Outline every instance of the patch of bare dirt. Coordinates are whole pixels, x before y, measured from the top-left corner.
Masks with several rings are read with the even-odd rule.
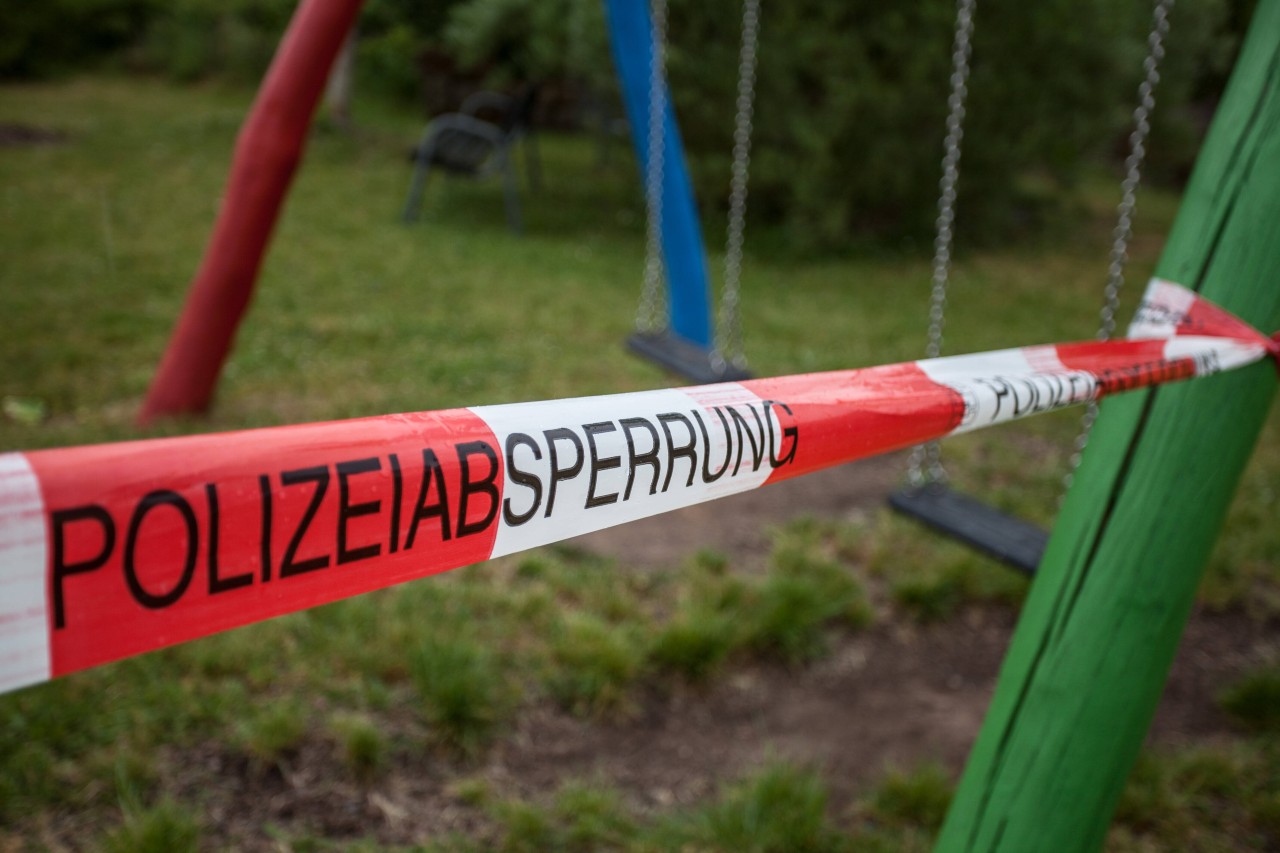
[[[68,140],[67,134],[61,131],[12,122],[0,122],[0,148],[11,147],[25,147],[62,144]]]
[[[889,769],[937,763],[957,775],[982,722],[1015,618],[1006,610],[972,609],[947,623],[925,626],[879,626],[867,632],[837,635],[831,656],[805,669],[758,663],[736,666],[706,687],[650,688],[639,696],[630,714],[605,720],[578,717],[546,704],[524,710],[505,734],[475,763],[442,752],[397,750],[391,767],[369,786],[354,782],[334,743],[318,736],[277,767],[263,767],[212,743],[195,752],[171,756],[163,787],[183,800],[201,803],[215,842],[244,849],[277,849],[270,827],[285,837],[308,835],[336,840],[372,837],[386,844],[411,844],[459,832],[479,841],[496,841],[496,829],[482,807],[467,801],[457,783],[463,779],[481,780],[491,797],[545,801],[564,783],[586,780],[619,789],[636,812],[657,812],[711,798],[718,788],[774,758],[820,767],[831,789],[833,813],[840,814]],[[1198,614],[1192,619],[1150,738],[1165,743],[1228,735],[1232,728],[1212,698],[1243,671],[1276,652],[1276,628],[1227,615]],[[391,722],[402,735],[413,723]]]
[[[588,779],[617,788],[640,813],[693,804],[772,757],[818,766],[829,781],[837,814],[889,769],[936,762],[957,775],[980,727],[1016,617],[1009,609],[971,608],[941,625],[881,624],[868,631],[832,635],[832,655],[806,668],[758,663],[738,664],[706,686],[673,685],[642,690],[629,714],[609,719],[583,719],[546,704],[526,709],[477,763],[440,753],[397,751],[392,767],[368,787],[353,782],[333,743],[317,738],[278,768],[263,769],[212,744],[197,755],[176,756],[166,788],[203,803],[217,842],[245,849],[276,849],[264,827],[279,826],[287,837],[303,833],[334,839],[372,837],[384,843],[414,843],[456,832],[491,843],[496,830],[482,808],[467,802],[456,783],[461,779],[481,779],[492,795],[544,801],[565,782]],[[702,547],[725,551],[736,563],[763,560],[769,526],[800,514],[839,518],[875,509],[896,481],[902,461],[891,458],[861,463],[582,538],[575,544],[641,567],[673,566]],[[1189,626],[1150,736],[1157,743],[1227,735],[1230,723],[1214,703],[1215,695],[1241,673],[1278,652],[1277,627],[1230,614],[1196,613]],[[412,735],[416,722],[395,722],[402,735]]]
[[[908,767],[930,760],[958,768],[981,721],[1012,621],[1007,613],[974,611],[952,624],[906,629],[886,625],[860,634],[841,636],[831,656],[805,669],[759,663],[738,667],[706,688],[682,687],[648,696],[635,718],[621,722],[592,722],[547,709],[522,721],[514,737],[495,751],[493,762],[519,781],[523,794],[544,791],[569,778],[600,776],[627,791],[639,806],[659,808],[693,802],[712,793],[720,783],[738,777],[772,757],[823,767],[838,801],[848,800],[881,775],[886,767]]]
[[[904,457],[897,453],[836,467],[758,489],[578,537],[572,543],[589,551],[614,557],[624,565],[646,568],[673,567],[700,550],[713,550],[732,556],[734,566],[758,567],[769,553],[769,530],[787,520],[806,515],[822,518],[846,518],[882,507],[888,493],[897,485],[905,469]]]

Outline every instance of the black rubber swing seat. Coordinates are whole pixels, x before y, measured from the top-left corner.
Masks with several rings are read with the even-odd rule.
[[[1033,575],[1036,571],[1048,541],[1048,533],[1036,525],[1015,517],[941,484],[934,483],[918,487],[902,489],[889,495],[889,503],[895,510],[912,517],[1020,571]]]
[[[702,384],[750,379],[751,373],[726,363],[719,371],[712,360],[710,352],[668,330],[660,332],[636,332],[627,339],[627,346],[634,352],[691,381]]]

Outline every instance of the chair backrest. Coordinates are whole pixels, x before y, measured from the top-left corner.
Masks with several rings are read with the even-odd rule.
[[[527,132],[532,128],[534,110],[536,105],[539,89],[538,84],[530,83],[525,85],[511,97],[511,105],[503,119],[499,124],[504,133],[508,135],[520,132]]]
[[[459,109],[460,113],[488,123],[499,129],[503,136],[508,137],[528,132],[531,128],[538,94],[538,84],[526,84],[512,94],[487,91],[474,92],[465,99]]]

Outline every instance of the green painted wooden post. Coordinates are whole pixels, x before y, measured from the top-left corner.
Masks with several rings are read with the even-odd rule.
[[[1089,851],[1102,845],[1119,796],[1150,725],[1210,551],[1243,468],[1255,444],[1277,386],[1275,364],[1266,362],[1241,371],[1115,398],[1105,402],[1085,458],[1063,508],[1001,671],[997,690],[937,844],[938,851]],[[1280,0],[1261,0],[1245,46],[1211,128],[1156,274],[1186,284],[1270,334],[1280,325]]]

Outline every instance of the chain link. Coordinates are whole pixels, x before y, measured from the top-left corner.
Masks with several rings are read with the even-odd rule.
[[[656,333],[665,330],[668,324],[668,293],[666,285],[666,271],[661,248],[665,146],[665,67],[667,36],[667,0],[649,0],[653,29],[649,84],[647,157],[645,192],[647,217],[646,224],[646,252],[641,300],[637,309],[636,328],[643,333]]]
[[[1136,196],[1146,151],[1146,140],[1150,130],[1150,116],[1155,107],[1154,91],[1160,79],[1159,64],[1165,53],[1164,41],[1169,29],[1168,14],[1175,0],[1157,0],[1154,7],[1152,28],[1147,38],[1148,54],[1144,61],[1144,78],[1138,89],[1139,102],[1133,113],[1134,128],[1129,137],[1130,151],[1126,159],[1121,201],[1118,207],[1118,219],[1113,234],[1113,240],[1097,339],[1102,341],[1109,340],[1115,331],[1120,291],[1123,285],[1136,202]],[[1098,413],[1098,403],[1091,400],[1081,420],[1081,429],[1074,442],[1068,471],[1063,478],[1063,497],[1072,484]]]
[[[743,253],[746,204],[747,200],[757,59],[760,1],[745,0],[742,25],[742,38],[739,60],[729,214],[726,243],[725,269],[716,334],[716,342],[712,355],[712,366],[717,373],[723,372],[727,363],[740,370],[747,368],[740,314],[740,282]]]
[[[952,56],[951,90],[948,100],[948,112],[935,233],[931,296],[928,333],[927,358],[937,358],[942,351],[946,301],[950,269],[958,182],[972,35],[976,0],[957,0],[957,14]],[[946,473],[941,463],[939,443],[935,441],[914,447],[908,465],[908,483],[915,487],[946,481]]]

